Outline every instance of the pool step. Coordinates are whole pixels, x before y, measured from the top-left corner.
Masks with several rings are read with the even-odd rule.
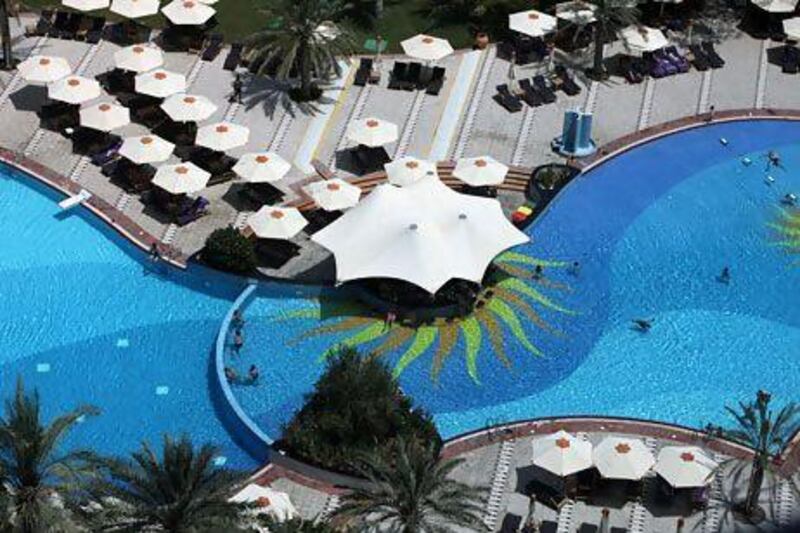
[[[253,213],[249,211],[242,211],[237,214],[233,223],[232,226],[236,229],[240,230],[244,228],[247,223],[248,219]]]
[[[779,526],[784,528],[789,526],[791,524],[795,507],[795,496],[789,480],[785,479],[781,481],[777,491],[776,521]]]
[[[178,230],[179,229],[177,225],[173,223],[168,225],[161,240],[165,244],[171,244],[174,240]]]
[[[483,521],[490,530],[495,528],[501,509],[502,502],[504,497],[509,475],[515,447],[515,440],[508,440],[502,442],[500,446],[494,470],[494,475],[490,488],[489,496],[487,500],[486,510],[483,517]]]
[[[646,509],[642,503],[637,501],[632,505],[629,520],[629,533],[643,533],[647,531],[648,515]]]
[[[556,533],[571,533],[574,529],[572,525],[574,520],[575,508],[575,501],[569,500],[563,503],[559,509],[557,526],[556,529]]]
[[[318,517],[318,521],[323,522],[327,521],[336,510],[340,507],[341,503],[339,495],[334,494],[330,495],[325,504],[325,506],[321,512]]]

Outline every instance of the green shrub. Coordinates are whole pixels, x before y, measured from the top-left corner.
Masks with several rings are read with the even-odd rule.
[[[406,441],[417,440],[426,444],[433,443],[437,452],[441,444],[441,439],[429,414],[412,403],[411,399],[403,394],[387,366],[376,357],[360,355],[354,348],[344,346],[331,351],[325,371],[316,384],[314,391],[306,396],[304,406],[284,428],[280,446],[299,459],[336,471],[355,474],[354,464],[360,455],[371,452],[386,453],[388,458],[395,439],[401,438]]]
[[[253,243],[233,227],[215,230],[207,239],[202,255],[204,261],[211,266],[225,271],[237,273],[250,273],[256,268],[256,257]]]

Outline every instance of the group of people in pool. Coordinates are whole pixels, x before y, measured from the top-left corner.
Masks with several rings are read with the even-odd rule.
[[[251,364],[246,377],[239,375],[234,368],[227,366],[224,369],[225,376],[228,381],[233,384],[244,384],[253,385],[257,383],[260,376],[260,372],[258,368],[255,364]],[[234,347],[233,354],[238,355],[244,345],[244,339],[243,330],[245,323],[244,317],[240,309],[236,309],[233,314],[231,325],[234,330],[234,340],[233,345]]]

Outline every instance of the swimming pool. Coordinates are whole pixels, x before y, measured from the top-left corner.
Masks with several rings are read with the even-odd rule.
[[[529,272],[532,264],[545,263],[543,283],[521,276],[520,281],[535,292],[513,286],[477,326],[446,332],[429,328],[388,339],[379,320],[325,292],[319,301],[286,301],[263,294],[248,308],[247,346],[231,364],[244,368],[255,362],[263,371],[260,385],[235,389],[242,406],[269,435],[278,435],[322,369],[322,353],[343,340],[385,350],[385,359],[399,372],[402,388],[432,412],[443,435],[449,437],[494,423],[545,416],[608,415],[645,418],[690,425],[725,421],[724,405],[751,398],[757,389],[766,388],[782,401],[796,400],[800,382],[795,362],[800,333],[800,273],[784,250],[774,244],[776,232],[769,225],[779,218],[781,196],[800,189],[800,125],[780,121],[743,121],[692,129],[638,147],[597,167],[572,183],[530,229],[532,244],[519,248],[511,263]],[[775,182],[768,184],[764,153],[771,148],[779,150],[786,170],[769,171]],[[645,335],[631,328],[632,318],[653,319],[653,329]],[[733,276],[728,285],[716,279],[726,265]],[[581,264],[577,273],[567,267],[575,260]]]

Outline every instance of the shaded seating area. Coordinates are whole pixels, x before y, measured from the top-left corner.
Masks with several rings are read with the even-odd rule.
[[[391,161],[391,159],[387,152],[382,146],[372,147],[360,145],[348,150],[352,163],[359,174],[365,174],[381,170],[385,164]]]
[[[190,151],[186,159],[212,174],[208,184],[213,185],[226,182],[235,178],[235,174],[232,169],[238,160],[222,152],[212,150],[202,147],[194,147]]]
[[[389,89],[402,90],[424,90],[427,94],[434,95],[438,95],[444,83],[446,75],[446,69],[443,67],[433,67],[417,62],[412,62],[408,63],[404,62],[396,61],[393,66],[388,86]]]
[[[143,201],[157,210],[161,213],[168,216],[171,221],[181,226],[185,225],[198,219],[207,214],[209,204],[208,200],[201,196],[194,198],[184,194],[172,194],[158,187],[153,187],[151,191],[147,194],[142,196]]]
[[[262,239],[256,239],[255,246],[255,252],[261,265],[270,268],[280,268],[294,257],[298,256],[301,248],[295,243],[291,241],[283,239]]]
[[[768,61],[772,64],[779,66],[784,74],[797,74],[800,69],[800,49],[788,43],[780,46],[771,48],[767,50]]]
[[[79,112],[79,106],[63,102],[53,101],[44,104],[38,112],[42,127],[53,131],[62,132],[68,128],[74,128],[78,126],[80,121]]]
[[[133,194],[140,194],[154,190],[152,179],[156,171],[151,165],[138,165],[124,158],[119,158],[106,163],[103,167],[103,173],[109,176],[112,182],[123,188],[126,192]]]
[[[114,43],[122,45],[130,45],[150,41],[152,34],[152,30],[148,27],[134,20],[129,19],[125,19],[116,23],[109,25],[107,32],[107,38]]]

